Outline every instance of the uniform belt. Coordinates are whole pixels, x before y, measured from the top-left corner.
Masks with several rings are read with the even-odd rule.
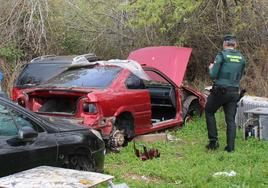
[[[239,88],[237,87],[223,87],[225,88],[227,92],[239,92]]]
[[[238,87],[234,87],[230,86],[226,87],[227,86],[214,85],[213,87],[221,90],[227,92],[239,92],[239,88]]]

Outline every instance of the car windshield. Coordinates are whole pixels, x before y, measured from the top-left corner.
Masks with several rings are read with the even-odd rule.
[[[116,77],[122,68],[118,67],[108,66],[95,66],[93,67],[83,67],[72,69],[67,70],[47,82],[47,83],[43,84],[43,87],[78,87],[97,88],[104,88],[110,85],[111,83]]]
[[[32,63],[27,65],[26,66],[23,71],[18,78],[17,83],[16,81],[16,86],[34,86],[44,82],[48,80],[57,75],[68,68],[66,67],[68,66],[61,64],[37,64]]]

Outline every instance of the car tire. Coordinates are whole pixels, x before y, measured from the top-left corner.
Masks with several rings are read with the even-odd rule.
[[[193,100],[192,100],[190,104],[183,114],[183,122],[184,126],[195,116],[199,116],[200,118],[201,114],[201,111],[199,103],[197,99]]]
[[[81,155],[77,156],[75,155],[70,157],[69,162],[68,168],[77,170],[88,171],[94,171],[94,165],[93,160],[88,157],[88,156]]]

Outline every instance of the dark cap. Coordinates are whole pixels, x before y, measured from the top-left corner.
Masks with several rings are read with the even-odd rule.
[[[225,41],[235,41],[236,39],[237,38],[233,35],[230,34],[226,35],[225,35],[223,39]]]

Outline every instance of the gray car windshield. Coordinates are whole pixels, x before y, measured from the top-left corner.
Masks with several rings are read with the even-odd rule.
[[[94,67],[82,67],[68,70],[62,73],[50,80],[45,84],[42,86],[57,87],[78,87],[97,88],[104,88],[110,85],[114,79],[115,79],[122,68],[118,67],[106,66],[96,66]]]

